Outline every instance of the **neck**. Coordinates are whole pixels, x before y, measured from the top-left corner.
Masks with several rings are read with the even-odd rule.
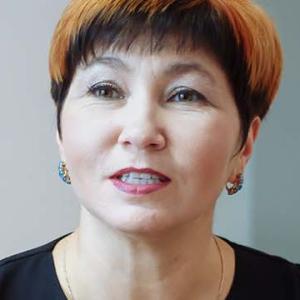
[[[99,299],[100,294],[105,299],[196,299],[200,294],[202,299],[216,299],[221,273],[220,257],[212,234],[210,230],[211,224],[202,220],[197,220],[190,224],[186,224],[171,231],[143,236],[114,230],[93,217],[86,211],[82,211],[80,225],[70,238],[67,250],[70,285],[75,299]]]

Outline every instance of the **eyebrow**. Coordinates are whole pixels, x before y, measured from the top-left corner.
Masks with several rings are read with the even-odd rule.
[[[86,69],[96,64],[103,64],[113,68],[117,70],[122,69],[128,72],[132,71],[131,70],[131,68],[125,64],[122,60],[116,57],[102,56],[100,57],[96,57],[94,58],[88,63],[84,66],[84,69]]]
[[[164,73],[168,76],[181,75],[188,73],[193,72],[199,73],[202,76],[206,77],[213,85],[216,81],[213,75],[205,68],[200,64],[198,63],[192,62],[190,63],[177,63],[169,65],[165,71],[164,69]]]
[[[216,80],[212,74],[205,68],[199,63],[193,62],[187,63],[183,63],[179,62],[181,63],[176,63],[168,65],[166,69],[163,72],[163,74],[170,77],[177,75],[183,75],[191,72],[195,72],[208,79],[211,83],[215,85]],[[95,64],[103,64],[113,68],[113,69],[118,70],[122,69],[127,72],[131,72],[133,70],[129,66],[124,63],[120,58],[107,56],[102,56],[100,57],[95,57],[91,62],[87,63],[84,67],[85,69]]]

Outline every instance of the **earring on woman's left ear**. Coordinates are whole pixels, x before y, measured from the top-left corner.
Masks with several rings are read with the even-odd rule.
[[[242,173],[238,174],[234,182],[232,183],[228,183],[226,184],[226,188],[228,195],[232,195],[236,193],[242,189],[244,181],[244,177]]]
[[[71,184],[71,180],[69,174],[69,172],[66,166],[66,163],[62,161],[60,161],[59,164],[58,168],[58,172],[60,177],[65,183],[70,184]]]

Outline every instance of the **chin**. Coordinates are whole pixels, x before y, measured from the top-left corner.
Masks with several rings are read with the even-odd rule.
[[[107,210],[103,211],[94,212],[94,216],[100,221],[104,223],[114,230],[131,235],[155,236],[161,235],[165,233],[168,233],[173,230],[178,226],[184,223],[182,219],[180,220],[170,209],[154,208],[136,207],[132,206],[132,207],[127,206],[125,207],[116,207],[113,209],[109,209],[109,214]]]

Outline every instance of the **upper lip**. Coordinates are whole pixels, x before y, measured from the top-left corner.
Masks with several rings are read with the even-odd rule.
[[[163,174],[157,171],[150,168],[142,168],[140,169],[132,167],[127,167],[129,168],[125,168],[118,171],[111,176],[109,177],[112,178],[116,178],[121,176],[124,174],[132,172],[137,173],[147,173],[149,174],[158,176],[166,180],[170,181],[170,178]]]

